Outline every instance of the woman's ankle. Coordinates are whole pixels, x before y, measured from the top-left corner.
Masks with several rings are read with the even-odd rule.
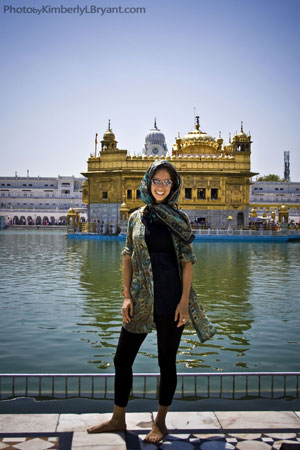
[[[114,406],[113,414],[111,420],[115,422],[124,423],[125,425],[126,421],[125,419],[126,413],[126,407],[120,407],[116,405],[114,405]]]

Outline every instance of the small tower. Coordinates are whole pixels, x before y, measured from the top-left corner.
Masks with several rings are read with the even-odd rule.
[[[110,120],[109,118],[108,124],[108,128],[106,132],[105,132],[103,136],[103,140],[101,142],[101,151],[115,151],[117,148],[117,141],[115,140],[115,136],[110,126]]]
[[[124,194],[123,198],[123,202],[120,207],[120,220],[121,222],[125,222],[127,221],[129,216],[130,210],[127,205],[126,202],[125,198],[126,198]]]
[[[251,150],[251,142],[252,144],[250,133],[247,136],[244,132],[243,127],[243,120],[241,123],[241,128],[240,133],[236,134],[233,138],[233,146],[235,151],[244,152],[250,152]]]
[[[234,151],[234,146],[231,139],[231,133],[229,133],[229,140],[227,144],[223,146],[223,148],[225,151],[225,152],[230,154],[231,153]]]
[[[174,146],[173,145],[172,154],[175,155],[176,155],[180,153],[181,151],[182,140],[179,131],[178,133],[178,137],[175,138],[175,142],[176,142]]]
[[[223,143],[223,139],[221,135],[221,131],[219,131],[219,136],[217,140],[218,148],[219,151],[221,151]]]

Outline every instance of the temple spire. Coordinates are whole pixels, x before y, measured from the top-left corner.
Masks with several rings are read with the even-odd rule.
[[[243,134],[243,121],[241,121],[241,131]]]
[[[156,118],[155,116],[154,121],[154,128],[157,129],[159,129],[157,127]]]
[[[108,131],[111,131],[110,124],[110,120],[109,118],[108,125]]]
[[[195,128],[198,130],[200,129],[200,125],[199,120],[200,118],[198,114],[197,114],[195,118],[196,120]]]

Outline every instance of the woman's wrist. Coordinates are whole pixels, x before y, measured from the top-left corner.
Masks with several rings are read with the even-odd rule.
[[[124,288],[123,293],[124,298],[131,298],[131,296],[130,289],[126,288]]]

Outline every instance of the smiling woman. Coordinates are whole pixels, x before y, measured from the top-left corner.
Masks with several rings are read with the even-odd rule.
[[[180,194],[181,178],[171,162],[158,160],[148,168],[141,183],[141,198],[148,205],[137,210],[129,217],[126,245],[122,252],[124,256],[123,267],[124,297],[122,308],[123,324],[114,360],[115,368],[115,400],[113,416],[110,420],[87,430],[92,433],[126,430],[125,413],[133,380],[132,367],[140,347],[154,326],[157,331],[157,342],[160,373],[159,403],[157,415],[150,432],[145,438],[147,442],[158,443],[167,432],[165,418],[173,399],[177,384],[176,357],[183,330],[190,316],[201,342],[203,342],[213,336],[214,330],[197,301],[192,285],[192,264],[196,261],[190,244],[194,237],[188,217],[174,208]]]

